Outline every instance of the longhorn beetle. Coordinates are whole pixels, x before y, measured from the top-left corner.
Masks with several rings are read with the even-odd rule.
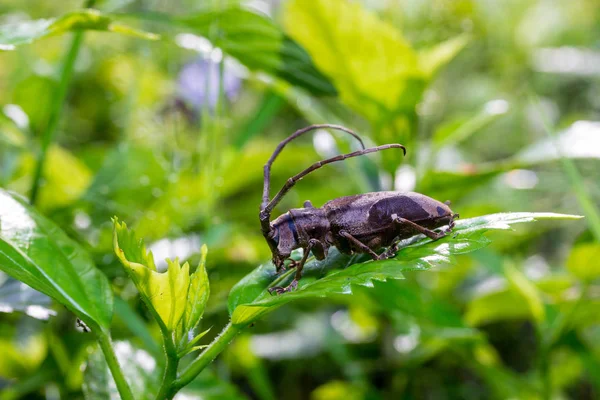
[[[278,273],[284,269],[284,261],[289,258],[293,249],[303,248],[303,255],[300,261],[291,260],[290,267],[296,266],[295,279],[286,287],[274,287],[269,290],[278,294],[294,290],[297,286],[305,263],[311,251],[317,260],[323,260],[327,255],[330,246],[334,246],[344,254],[367,253],[375,260],[382,260],[395,256],[400,240],[421,233],[433,240],[437,240],[447,235],[454,226],[454,220],[459,217],[449,207],[449,202],[443,203],[422,194],[412,192],[404,193],[392,191],[384,191],[367,193],[333,199],[319,208],[314,207],[310,201],[306,201],[303,208],[292,209],[270,222],[270,215],[274,208],[297,182],[305,176],[327,164],[383,150],[397,148],[407,152],[402,144],[388,144],[366,149],[359,135],[348,129],[338,125],[323,124],[309,126],[295,132],[278,145],[264,167],[263,197],[259,216],[262,232],[272,252],[272,260]],[[336,129],[351,135],[359,141],[362,149],[319,161],[289,179],[275,196],[270,200],[270,172],[273,162],[289,142],[310,131],[324,128]],[[448,225],[446,229],[436,232],[432,230]],[[386,247],[388,249],[379,254],[375,251]]]

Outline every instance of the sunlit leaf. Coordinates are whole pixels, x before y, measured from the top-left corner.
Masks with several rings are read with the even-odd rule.
[[[160,370],[157,366],[156,360],[146,351],[136,348],[129,342],[120,341],[114,343],[115,352],[119,363],[136,399],[149,400],[155,398],[160,382]],[[117,400],[121,399],[115,383],[106,362],[103,354],[96,345],[90,350],[84,373],[83,393],[86,400]]]
[[[586,281],[590,281],[600,277],[600,244],[593,242],[595,243],[585,243],[575,246],[572,250],[567,261],[567,269],[578,278]]]
[[[83,196],[92,182],[92,174],[89,168],[73,154],[61,146],[51,144],[47,153],[47,160],[45,164],[39,198],[36,204],[41,209],[45,211],[67,206],[72,204]],[[14,177],[21,177],[20,182],[10,188],[19,191],[26,191],[30,189],[30,180],[34,173],[37,161],[34,151],[22,152],[18,172]]]
[[[92,178],[92,174],[88,167],[80,160],[71,153],[59,146],[51,146],[48,151],[47,160],[43,174],[44,180],[44,184],[40,191],[39,204],[44,209],[49,209],[66,206],[72,203],[83,195],[91,183]]]
[[[206,262],[207,247],[204,244],[201,249],[201,258],[197,269],[190,277],[190,283],[188,295],[184,313],[179,329],[179,340],[193,331],[199,322],[204,312],[205,307],[209,297],[210,291],[209,282],[205,264]]]
[[[384,281],[388,279],[403,279],[402,271],[410,270],[425,270],[435,266],[451,263],[454,255],[467,253],[484,247],[491,241],[483,235],[487,230],[498,230],[509,229],[512,224],[528,222],[541,219],[577,219],[582,217],[549,213],[500,213],[458,221],[453,234],[435,242],[418,236],[404,242],[407,246],[400,251],[395,258],[389,260],[360,262],[365,260],[365,256],[355,257],[344,255],[332,250],[326,260],[320,262],[315,260],[306,264],[304,276],[297,290],[277,296],[270,295],[266,290],[278,277],[271,262],[260,266],[240,281],[232,290],[229,297],[229,309],[233,324],[245,325],[280,306],[293,300],[307,298],[324,297],[336,294],[351,294],[353,285],[372,286],[374,281]],[[290,279],[278,279],[278,284],[285,284]],[[290,278],[293,270],[285,274]]]
[[[20,197],[0,189],[0,268],[8,274],[56,300],[71,310],[90,327],[108,328],[112,317],[113,295],[108,280],[94,265],[89,255],[74,241],[49,220],[39,214]]]
[[[168,267],[166,272],[161,273],[157,272],[152,253],[148,252],[142,240],[138,239],[133,231],[128,230],[125,223],[119,223],[115,218],[114,223],[114,250],[146,303],[169,331],[173,331],[183,316],[186,306],[186,301],[190,280],[188,263],[180,266],[178,259],[172,261],[167,259]]]
[[[356,400],[365,399],[365,387],[347,382],[334,380],[318,387],[311,393],[311,399],[316,400],[332,400],[337,399]]]
[[[14,50],[18,45],[27,44],[46,37],[56,35],[75,30],[93,30],[114,32],[151,40],[156,40],[160,37],[154,34],[137,30],[115,21],[114,18],[103,14],[96,10],[88,9],[69,13],[59,18],[43,19],[31,21],[27,21],[0,26],[0,50]]]
[[[362,8],[360,4],[339,0],[317,0],[308,2],[297,0],[288,1],[284,14],[284,24],[288,33],[308,51],[319,70],[331,79],[338,90],[341,98],[347,105],[371,120],[377,120],[382,117],[382,113],[391,112],[397,109],[407,85],[407,79],[420,76],[417,56],[409,44],[398,30],[388,23],[381,20],[374,14]]]

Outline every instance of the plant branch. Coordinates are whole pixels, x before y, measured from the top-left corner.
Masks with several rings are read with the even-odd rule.
[[[182,373],[179,378],[174,381],[171,386],[171,391],[167,394],[172,397],[182,388],[191,382],[210,363],[214,360],[241,331],[243,328],[238,326],[234,326],[230,321],[213,341]]]
[[[105,332],[99,329],[96,329],[97,334],[96,335],[97,340],[104,355],[108,366],[115,382],[120,395],[123,400],[134,400],[134,397],[121,368],[118,361],[111,342],[111,339],[108,332]]]

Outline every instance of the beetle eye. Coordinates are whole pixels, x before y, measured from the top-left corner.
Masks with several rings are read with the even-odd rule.
[[[271,239],[277,244],[279,243],[279,230],[276,228],[270,231],[268,235],[268,238]]]
[[[445,215],[445,211],[442,207],[438,206],[437,209],[438,214],[439,216],[443,216]]]

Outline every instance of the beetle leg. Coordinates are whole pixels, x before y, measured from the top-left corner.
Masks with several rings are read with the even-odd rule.
[[[416,232],[421,233],[433,240],[437,240],[447,235],[448,231],[435,232],[427,228],[421,226],[411,221],[401,217],[396,216],[392,218],[394,223],[399,224],[410,227]]]
[[[453,227],[454,229],[455,223],[454,218],[458,218],[458,214],[455,214],[451,220],[448,227],[442,231],[438,233],[423,227],[413,222],[397,216],[393,216],[393,222],[399,224],[405,224],[412,228],[417,232],[421,233],[425,235],[433,240],[437,240],[443,237],[452,232]],[[398,246],[401,240],[397,240],[385,251],[379,255],[378,260],[384,260],[395,256],[398,250]],[[454,235],[455,238],[458,233]]]
[[[378,256],[377,260],[385,260],[389,258],[391,258],[395,256],[398,250],[398,245],[401,241],[397,240],[385,251]]]
[[[351,242],[357,247],[361,250],[361,252],[369,254],[375,260],[377,260],[379,256],[371,249],[363,243],[347,232],[345,231],[340,231],[339,234],[347,239]]]
[[[317,243],[317,239],[311,239],[306,249],[304,249],[304,253],[302,259],[296,263],[296,271],[294,279],[290,283],[287,287],[273,287],[268,289],[269,293],[271,294],[275,293],[280,294],[287,292],[290,292],[297,288],[298,282],[302,275],[302,271],[303,267],[307,260],[313,246]]]

